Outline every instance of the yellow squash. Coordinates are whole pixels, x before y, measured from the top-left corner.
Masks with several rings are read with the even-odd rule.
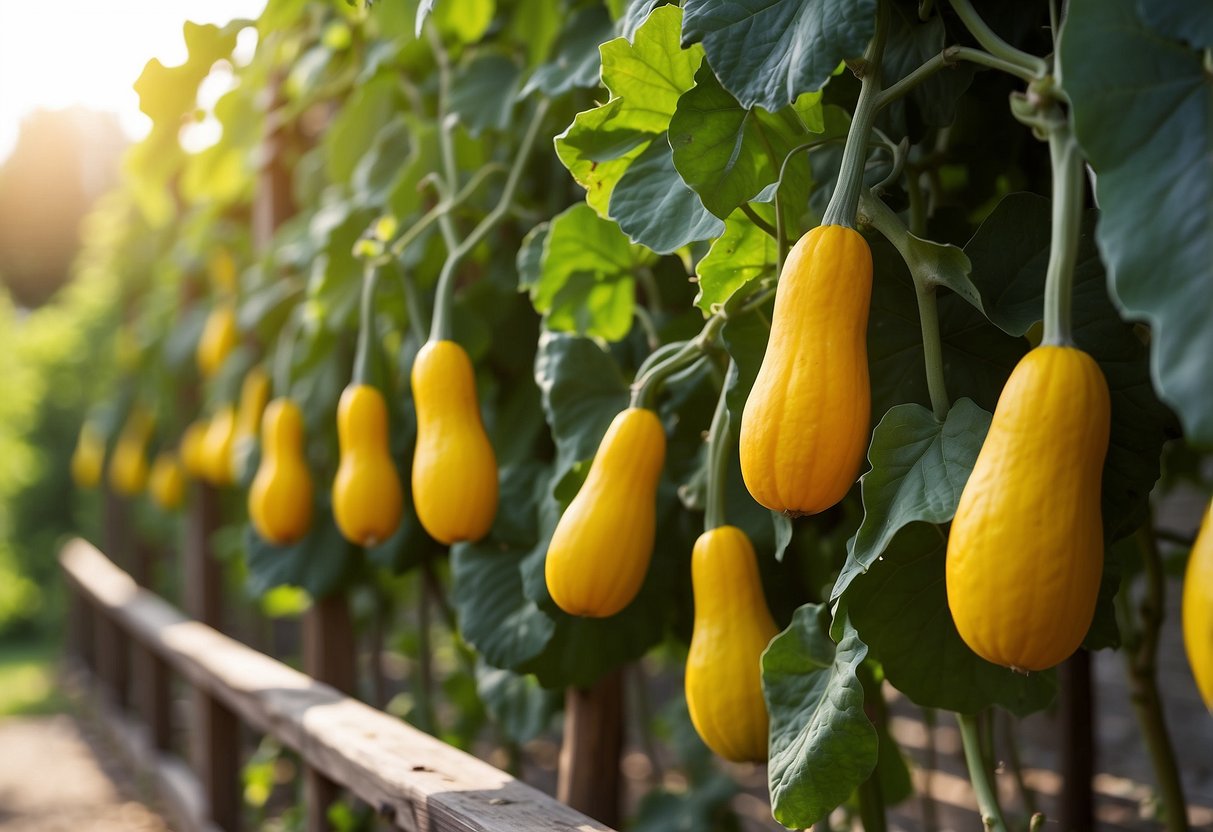
[[[233,440],[233,470],[242,476],[255,445],[257,435],[268,400],[270,389],[270,379],[262,365],[255,365],[248,372],[243,381]]]
[[[179,444],[179,455],[186,474],[195,479],[205,479],[207,475],[207,470],[205,450],[205,441],[209,426],[208,422],[204,419],[198,419],[186,427]]]
[[[396,466],[390,454],[387,409],[382,394],[371,385],[355,384],[346,388],[340,400],[337,414],[340,461],[332,492],[333,511],[339,530],[350,541],[361,546],[372,546],[383,542],[395,532],[402,515],[403,493]]]
[[[744,480],[752,496],[763,506],[795,516],[820,512],[840,502],[855,481],[867,446],[870,420],[870,388],[866,347],[866,335],[872,286],[872,261],[869,247],[857,230],[833,225],[814,228],[799,239],[785,262],[777,289],[769,342],[756,381],[744,408],[740,430],[740,460]]]
[[[109,462],[109,482],[116,492],[124,496],[134,496],[142,492],[146,485],[148,470],[146,447],[151,435],[153,424],[150,414],[137,404],[131,411],[119,435]]]
[[[412,370],[412,387],[418,422],[417,436],[412,471],[412,493],[418,517],[431,537],[447,545],[460,541],[476,541],[488,533],[495,517],[498,500],[498,474],[495,455],[483,425],[478,404],[473,369],[467,353],[455,341],[441,340],[427,343],[418,354]]]
[[[1213,712],[1213,508],[1206,511],[1199,534],[1191,552],[1184,581],[1182,614],[1184,639],[1189,662],[1199,690],[1207,707]]]
[[[229,486],[234,482],[234,473],[232,463],[232,446],[235,430],[236,415],[234,406],[229,404],[221,407],[210,420],[202,446],[202,459],[206,480],[216,487]]]
[[[1101,477],[1110,432],[1110,401],[1107,383],[1097,363],[1086,352],[1067,346],[1040,346],[1030,351],[1015,368],[1001,394],[989,430],[958,505],[947,546],[946,585],[949,605],[960,636],[977,654],[991,662],[1023,672],[1047,669],[1063,661],[1080,646],[1092,622],[1102,571]]]
[[[185,485],[184,476],[176,455],[166,451],[158,454],[151,469],[148,486],[152,499],[163,510],[175,510],[183,504]]]
[[[85,422],[82,426],[71,460],[71,475],[75,484],[82,488],[95,488],[100,481],[106,449],[104,440],[93,424]]]
[[[313,509],[313,484],[303,448],[303,419],[299,407],[289,398],[277,398],[266,408],[262,424],[262,453],[260,465],[251,485],[248,504],[249,514],[254,527],[262,538],[275,545],[286,545],[302,539],[310,529]]]
[[[230,301],[222,301],[212,310],[207,319],[196,350],[197,365],[204,378],[209,378],[217,372],[238,342],[235,308]]]
[[[620,611],[633,600],[644,580],[652,554],[656,523],[656,493],[666,449],[665,432],[655,412],[642,408],[630,408],[617,415],[604,436],[584,484],[559,521],[548,548],[545,565],[546,585],[555,603],[568,614],[592,617],[608,617]]]
[[[768,715],[762,692],[760,659],[769,642],[778,632],[765,601],[753,545],[741,529],[724,525],[699,536],[692,554],[692,574],[694,597],[694,629],[686,666],[685,694],[692,721],[702,740],[719,756],[732,761],[766,761],[768,753]]]

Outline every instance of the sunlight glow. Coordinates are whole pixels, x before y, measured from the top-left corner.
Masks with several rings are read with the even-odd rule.
[[[177,65],[186,58],[182,29],[185,21],[223,24],[236,17],[257,17],[266,0],[59,0],[52,4],[0,0],[0,162],[7,157],[15,142],[21,120],[35,109],[59,109],[75,105],[116,113],[125,132],[134,140],[145,135],[151,123],[138,109],[138,97],[132,87],[148,60],[156,57],[166,65]]]

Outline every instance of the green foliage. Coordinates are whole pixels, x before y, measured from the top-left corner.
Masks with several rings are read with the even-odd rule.
[[[1062,35],[1060,58],[1066,88],[1073,103],[1076,135],[1094,170],[1101,215],[1096,234],[1101,256],[1107,263],[1113,296],[1127,317],[1147,320],[1155,332],[1152,371],[1160,393],[1177,411],[1192,442],[1213,446],[1213,405],[1208,394],[1213,375],[1207,356],[1213,351],[1213,297],[1207,289],[1213,266],[1213,166],[1208,151],[1213,109],[1208,92],[1208,54],[1169,37],[1179,22],[1167,23],[1166,11],[1156,13],[1166,35],[1150,29],[1133,0],[1089,1],[1075,3]],[[1183,26],[1182,35],[1207,40],[1209,27]],[[1192,9],[1190,19],[1208,17]]]

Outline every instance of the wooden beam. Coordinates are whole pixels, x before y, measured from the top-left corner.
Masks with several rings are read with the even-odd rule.
[[[611,832],[610,828],[562,804],[480,760],[243,645],[198,622],[188,620],[159,597],[137,587],[132,580],[91,545],[78,539],[66,545],[59,559],[69,580],[91,599],[100,612],[121,622],[135,639],[157,652],[180,674],[221,701],[242,720],[298,752],[306,763],[372,806],[397,828],[417,832],[520,832],[525,829],[552,832]]]

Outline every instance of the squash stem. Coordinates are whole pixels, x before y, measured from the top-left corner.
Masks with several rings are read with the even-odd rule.
[[[725,382],[722,386],[709,431],[708,442],[708,476],[704,531],[709,531],[726,524],[726,489],[731,437],[731,419],[727,404],[728,378],[734,371],[734,363],[730,360]]]
[[[1048,139],[1052,165],[1054,188],[1052,212],[1052,230],[1049,259],[1046,273],[1043,344],[1068,346],[1073,344],[1072,327],[1072,288],[1080,234],[1083,202],[1083,161],[1068,120],[1060,119],[1050,124]]]
[[[291,370],[293,364],[295,347],[302,324],[302,305],[297,305],[292,312],[285,323],[278,337],[273,360],[272,378],[275,397],[289,396]]]
[[[1186,802],[1172,744],[1158,691],[1156,657],[1165,606],[1165,580],[1161,556],[1153,531],[1153,516],[1136,533],[1146,578],[1146,594],[1141,603],[1135,622],[1127,595],[1132,584],[1126,580],[1119,589],[1125,603],[1122,609],[1133,623],[1126,628],[1129,634],[1124,655],[1130,680],[1131,700],[1149,752],[1157,780],[1166,829],[1170,832],[1187,832]]]
[[[956,713],[956,717],[960,729],[963,746],[970,777],[975,793],[984,828],[990,832],[1007,832],[1007,827],[1003,818],[992,782],[988,775],[981,749],[976,718],[973,714]]]
[[[866,221],[879,231],[898,250],[909,269],[914,285],[918,305],[924,352],[924,359],[928,390],[934,417],[941,422],[945,420],[950,407],[943,364],[942,345],[937,306],[937,289],[910,246],[911,234],[899,217],[868,189],[862,189],[860,200],[860,207]]]
[[[857,209],[863,184],[869,140],[877,111],[878,98],[881,91],[881,66],[888,27],[888,13],[887,0],[878,1],[877,21],[874,35],[863,57],[861,87],[854,114],[844,148],[837,184],[822,218],[822,225],[840,225],[853,228]]]
[[[371,384],[373,372],[375,368],[374,323],[373,299],[378,280],[379,270],[373,266],[369,266],[364,270],[360,306],[360,320],[356,354],[353,371],[353,384]]]
[[[1035,78],[1042,78],[1049,69],[1045,60],[1015,48],[997,35],[981,17],[968,0],[950,0],[950,4],[968,30],[983,48],[995,56],[1029,73]]]
[[[451,319],[454,289],[454,277],[462,261],[478,246],[509,212],[526,163],[529,158],[550,102],[547,98],[541,98],[535,107],[522,142],[514,159],[498,202],[465,239],[449,252],[438,280],[430,340],[442,340],[452,338]]]

